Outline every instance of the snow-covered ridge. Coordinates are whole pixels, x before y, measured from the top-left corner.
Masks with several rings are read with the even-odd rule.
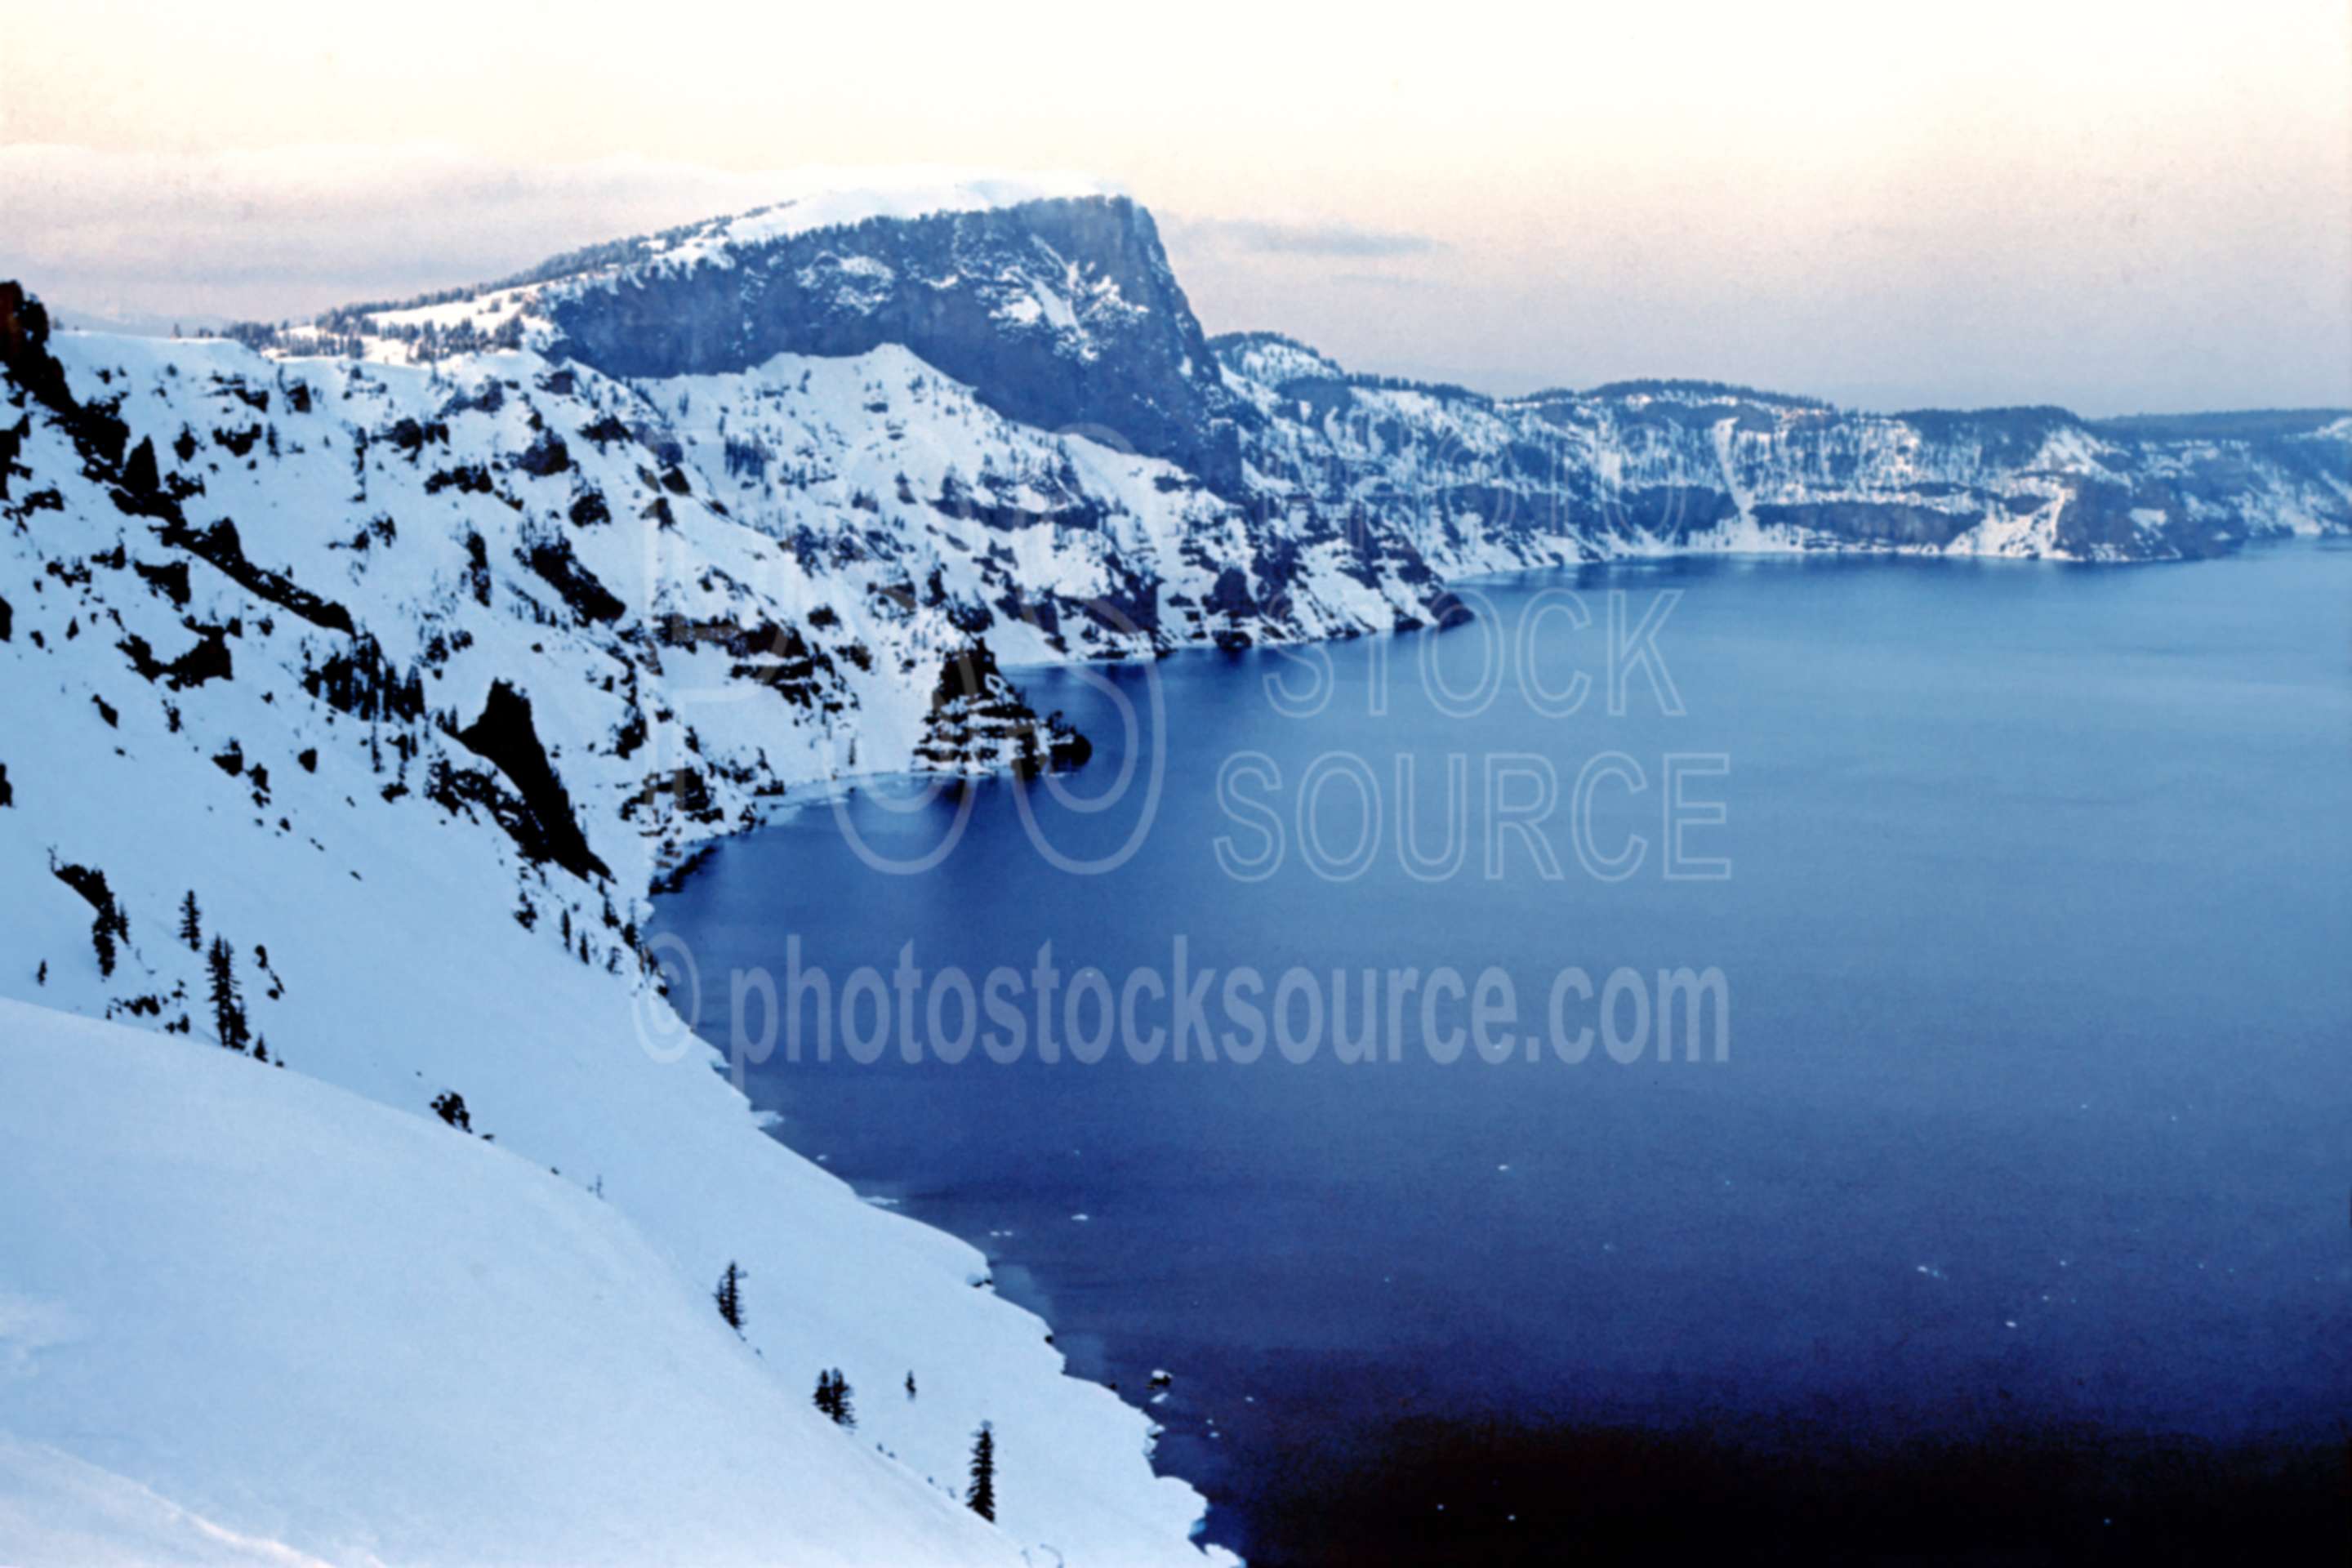
[[[327,314],[333,330],[401,333],[430,325],[445,332],[463,322],[501,320],[531,306],[542,285],[588,279],[604,279],[636,268],[677,271],[706,263],[730,266],[737,250],[821,230],[853,227],[871,221],[979,211],[1041,201],[1121,195],[1116,184],[1084,174],[988,172],[937,164],[894,168],[807,168],[781,182],[771,199],[755,207],[562,253],[505,280],[443,290],[418,300],[351,305]]]
[[[877,219],[908,219],[938,214],[970,212],[1043,201],[1118,195],[1121,189],[1110,182],[1076,173],[994,174],[919,166],[898,169],[817,169],[805,172],[771,205],[734,217],[709,220],[672,237],[655,252],[655,259],[674,266],[690,266],[708,259],[725,263],[736,248],[765,244],[822,229],[848,227]]]
[[[2267,535],[2352,527],[2339,411],[2084,421],[2059,408],[1858,414],[1801,396],[1704,381],[1648,379],[1499,400],[1469,389],[1351,373],[1308,345],[1270,331],[1204,337],[1140,207],[1079,177],[959,182],[917,171],[873,193],[844,194],[824,177],[798,202],[557,258],[515,287],[405,312],[331,315],[326,336],[290,340],[399,358],[495,344],[534,347],[635,382],[753,369],[778,352],[838,356],[897,343],[966,384],[985,405],[1021,424],[1072,431],[1176,464],[1221,499],[1259,514],[1280,507],[1288,534],[1342,529],[1443,575],[1684,550],[1841,548],[2136,561],[2212,554]],[[1251,584],[1254,603],[1279,603],[1287,580]]]
[[[1637,382],[1496,400],[1454,388],[1328,373],[1328,361],[1300,345],[1254,334],[1215,339],[1229,388],[1254,414],[1241,437],[1253,488],[1302,514],[1345,512],[1362,531],[1402,537],[1443,576],[1689,551],[1832,549],[2116,561],[2172,559],[2224,552],[2266,536],[2352,530],[2352,447],[2331,413],[2087,423],[2058,408],[1863,414],[1801,398],[1706,382]]]

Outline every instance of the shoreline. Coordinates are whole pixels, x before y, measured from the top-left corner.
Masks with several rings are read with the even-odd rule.
[[[1713,1468],[1729,1485],[1741,1476],[1795,1466],[1820,1475],[1933,1478],[1939,1467],[1952,1474],[2021,1454],[2067,1458],[2080,1466],[2146,1454],[2150,1464],[2184,1465],[2210,1473],[2205,1505],[2213,1518],[2234,1517],[2228,1494],[2233,1475],[2255,1483],[2274,1458],[2298,1464],[2332,1452],[2342,1441],[2318,1430],[2217,1440],[2158,1426],[2098,1426],[2056,1420],[1995,1432],[1979,1441],[1963,1422],[1843,1444],[1811,1432],[1790,1429],[1769,1410],[1745,1417],[1733,1436],[1692,1415],[1645,1425],[1593,1421],[1522,1424],[1507,1446],[1530,1457],[1588,1446],[1605,1451],[1646,1447],[1680,1455],[1693,1468]],[[1003,1277],[1028,1276],[1030,1288],[1008,1288],[1001,1279],[998,1292],[1050,1325],[1092,1339],[1097,1331],[1076,1322],[1057,1323],[1055,1295],[1034,1254],[957,1225],[941,1215],[941,1203],[913,1196],[906,1180],[868,1178],[852,1184],[863,1200],[884,1203],[916,1222],[946,1231],[982,1252]],[[834,782],[815,798],[793,801],[790,809],[726,837],[743,837],[790,820],[797,812],[853,795],[859,784],[919,783],[926,774],[877,774]],[[1141,1384],[1109,1376],[1119,1357],[1106,1345],[1098,1372],[1068,1373],[1098,1382],[1152,1417]],[[1591,568],[1550,568],[1496,574],[1490,581],[1534,584]],[[2326,539],[2264,541],[2280,550],[2343,548],[2342,542]],[[804,1159],[819,1163],[821,1151],[803,1148],[771,1124],[768,1132]],[[2294,1494],[2308,1504],[2327,1495],[2307,1479]],[[1213,1509],[1242,1510],[1246,1504],[1232,1498],[1213,1500]],[[1194,1485],[1192,1471],[1180,1464],[1164,1472]],[[1204,1539],[1218,1540],[1213,1511],[1205,1521]],[[703,846],[693,869],[702,868],[716,842]],[[1656,562],[1594,563],[1605,567],[1633,564],[1649,570]],[[2064,1489],[2054,1481],[2043,1494],[2056,1500]],[[1768,564],[1793,559],[1783,555],[1754,558]],[[1177,652],[1208,654],[1221,650],[1199,647]],[[1060,671],[1069,665],[1045,665],[1029,669]],[[969,1200],[982,1189],[967,1188],[961,1195]],[[1374,1554],[1346,1561],[1382,1562]],[[2052,561],[2053,565],[2105,564]],[[1098,662],[1147,663],[1128,658]]]

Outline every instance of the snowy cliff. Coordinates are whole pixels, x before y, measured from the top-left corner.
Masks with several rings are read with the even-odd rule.
[[[86,1037],[23,1007],[0,1017],[12,1111],[110,1122],[109,1139],[0,1137],[12,1234],[0,1269],[0,1561],[82,1563],[88,1542],[12,1539],[11,1495],[67,1493],[328,1562],[644,1562],[667,1540],[694,1561],[1196,1563],[1197,1495],[1150,1470],[1149,1421],[1105,1389],[1063,1376],[1045,1324],[984,1289],[988,1261],[968,1246],[876,1208],[768,1137],[644,976],[635,942],[644,891],[665,862],[794,782],[906,763],[928,742],[957,772],[1067,752],[1068,737],[1030,718],[927,584],[933,542],[860,543],[873,515],[849,504],[821,548],[731,519],[698,468],[619,429],[647,410],[635,391],[525,353],[430,368],[263,359],[234,344],[50,335],[37,302],[0,289],[0,996],[150,1030],[237,1105],[176,1127],[152,1053],[80,1048],[71,1105],[31,1051]],[[313,1335],[292,1342],[216,1321],[236,1289],[277,1289],[266,1269],[237,1284],[173,1263],[135,1299],[99,1314],[68,1244],[147,1258],[184,1226],[221,1248],[224,1268],[297,1251],[321,1217],[282,1187],[333,1181],[342,1219],[317,1269],[354,1252],[420,1297],[394,1314],[335,1289],[303,1289]],[[415,1183],[474,1211],[459,1260],[550,1214],[591,1217],[540,1270],[476,1271],[414,1257]],[[992,419],[898,352],[804,367],[847,430],[866,431],[858,398],[940,397],[974,442]],[[572,1394],[616,1401],[588,1425],[549,1398],[546,1357],[506,1364],[518,1315],[547,1310],[610,1328],[593,1357],[572,1353]],[[444,1478],[443,1426],[534,1437],[431,1523],[402,1468]],[[143,1169],[253,1190],[250,1208],[83,1200],[128,1145],[158,1150]],[[446,1379],[360,1389],[321,1362],[417,1357],[468,1320],[499,1326]],[[198,1399],[215,1354],[287,1394],[211,1415],[201,1444],[169,1412]],[[405,1116],[394,1153],[344,1152],[342,1128],[385,1125],[276,1089],[313,1079]],[[993,1528],[958,1512],[972,1432],[992,1421],[1001,1465]],[[814,1424],[814,1377],[835,1366],[862,1392],[855,1433]],[[730,1352],[709,1292],[730,1260],[749,1271],[745,1349]],[[675,1426],[631,1405],[651,1386],[710,1420],[683,1459]],[[212,1004],[215,941],[241,994],[236,1030]],[[576,1553],[566,1511],[633,1528]],[[284,1457],[359,1444],[343,1474]],[[662,1489],[681,1465],[726,1467],[694,1490]],[[760,1497],[709,1498],[766,1461]],[[951,457],[936,449],[905,466],[935,488]]]

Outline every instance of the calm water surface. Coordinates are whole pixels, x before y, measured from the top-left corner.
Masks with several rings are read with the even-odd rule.
[[[1064,708],[1098,746],[1071,792],[1118,799],[1088,814],[1032,791],[1034,835],[1010,784],[978,785],[956,847],[927,875],[875,872],[825,807],[724,844],[660,912],[704,969],[784,965],[787,935],[838,981],[859,964],[1027,968],[1048,940],[1062,970],[1168,968],[1178,934],[1197,967],[1503,969],[1533,1022],[1559,969],[1720,967],[1732,996],[1728,1060],[1432,1061],[1411,1005],[1399,1063],[1132,1061],[938,1065],[771,1062],[752,1081],[789,1143],[989,1251],[1002,1288],[1048,1314],[1075,1368],[1142,1398],[1152,1368],[1173,1371],[1160,1461],[1209,1491],[1213,1539],[1295,1556],[1284,1526],[1356,1463],[1381,1468],[1400,1507],[1491,1532],[1541,1516],[1543,1486],[1398,1459],[1399,1432],[1630,1430],[1868,1446],[2038,1429],[2228,1444],[2341,1442],[2352,1384],[2352,550],[2299,545],[2205,564],[2137,568],[1822,560],[1678,563],[1486,584],[1486,626],[1331,647],[1327,669],[1276,652],[1185,655],[1150,668],[1020,676],[1039,709]],[[1547,879],[1523,837],[1485,874],[1486,809],[1473,806],[1464,868],[1428,881],[1401,865],[1396,757],[1415,758],[1417,842],[1442,845],[1446,759],[1462,754],[1475,791],[1490,757],[1549,758],[1564,798],[1591,758],[1620,752],[1643,771],[1598,788],[1590,837],[1604,854],[1644,837],[1641,868],[1611,882],[1579,863],[1566,798],[1541,829],[1562,875]],[[1326,752],[1360,756],[1382,784],[1381,851],[1353,880],[1318,877],[1298,846],[1299,783]],[[1525,636],[1542,686],[1595,683],[1574,715],[1538,712],[1514,684],[1475,715],[1441,711],[1422,660],[1456,692],[1475,688],[1490,634]],[[1720,881],[1665,876],[1664,759],[1687,752],[1728,760],[1685,788],[1726,818],[1687,827],[1686,851],[1731,862]],[[1678,590],[1652,642],[1684,712],[1634,670],[1622,716],[1605,702],[1611,591],[1633,619]],[[1264,847],[1219,792],[1220,767],[1250,753],[1272,762],[1242,790],[1284,820],[1286,857],[1264,880],[1228,876],[1213,847]],[[874,850],[911,858],[949,833],[961,802],[909,812],[860,794],[845,809]],[[1106,875],[1073,876],[1039,852],[1108,857],[1137,826],[1155,763],[1162,779],[1137,851]],[[1362,800],[1343,780],[1320,796],[1322,839],[1341,853],[1360,836]],[[1301,694],[1328,677],[1318,713],[1284,713],[1265,683]],[[1529,611],[1574,588],[1591,622]]]

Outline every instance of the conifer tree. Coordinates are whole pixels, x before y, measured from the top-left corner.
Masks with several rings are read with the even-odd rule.
[[[985,1519],[994,1521],[995,1514],[994,1473],[994,1449],[992,1423],[983,1421],[976,1435],[971,1463],[971,1481],[966,1500],[971,1510]]]
[[[736,1262],[730,1259],[714,1292],[714,1299],[720,1315],[730,1327],[740,1334],[745,1324],[741,1300],[740,1283],[744,1276]]]
[[[203,947],[201,935],[200,912],[195,895],[192,889],[186,893],[182,906],[179,935],[192,952],[201,952]]]
[[[839,1368],[820,1370],[813,1402],[815,1407],[837,1424],[855,1429],[856,1421],[850,1386]]]
[[[214,1012],[218,1040],[224,1047],[243,1051],[247,1041],[247,1026],[235,973],[233,951],[224,938],[215,934],[207,954],[210,998]]]

